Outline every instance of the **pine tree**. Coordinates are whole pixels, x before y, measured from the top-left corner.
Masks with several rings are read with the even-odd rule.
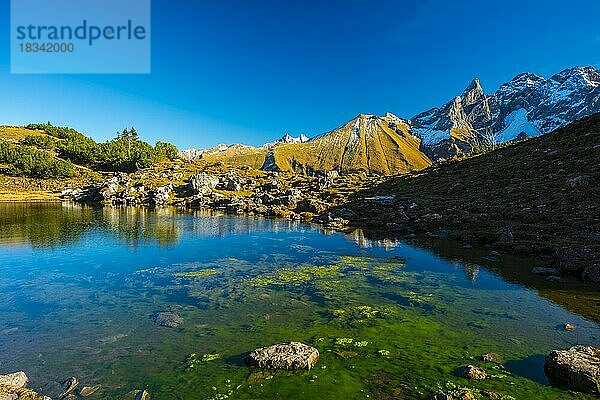
[[[130,131],[130,137],[132,141],[138,141],[139,139],[138,134],[134,127],[132,127]]]

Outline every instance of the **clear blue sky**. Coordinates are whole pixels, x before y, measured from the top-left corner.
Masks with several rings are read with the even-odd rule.
[[[314,135],[336,128],[359,113],[382,114],[389,111],[405,118],[447,101],[462,91],[474,77],[479,77],[486,92],[491,92],[518,73],[528,71],[546,76],[575,65],[598,65],[600,61],[600,1],[484,1],[281,1],[225,0],[221,1],[152,0],[152,73],[148,75],[11,75],[9,61],[9,0],[0,0],[0,99],[0,124],[21,124],[50,121],[56,124],[71,126],[101,140],[109,139],[116,131],[133,124],[146,141],[168,140],[183,148],[238,142],[257,145],[286,133]]]

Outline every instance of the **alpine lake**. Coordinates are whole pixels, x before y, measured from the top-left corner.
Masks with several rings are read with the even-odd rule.
[[[590,399],[596,397],[549,386],[543,370],[544,358],[552,349],[563,349],[578,344],[600,346],[600,294],[597,288],[576,281],[550,282],[528,272],[545,261],[508,255],[490,256],[490,248],[470,248],[435,237],[412,242],[371,237],[358,229],[350,234],[327,231],[320,226],[291,221],[166,208],[153,210],[141,208],[82,207],[68,203],[0,203],[0,374],[23,370],[31,378],[30,388],[57,399],[61,392],[60,382],[74,375],[84,385],[98,389],[89,399],[121,399],[134,389],[146,389],[153,399],[425,399],[438,390],[450,391],[463,387],[472,388],[476,398],[535,399]],[[252,349],[290,341],[299,341],[318,348],[320,357],[314,369],[302,371],[262,370],[245,366],[244,358]],[[456,368],[468,363],[485,369],[489,379],[474,382],[454,375]],[[159,312],[174,312],[184,321],[174,328],[156,325],[151,316]],[[490,351],[501,355],[502,365],[481,361],[477,356]],[[563,329],[566,323],[576,326],[574,330]]]

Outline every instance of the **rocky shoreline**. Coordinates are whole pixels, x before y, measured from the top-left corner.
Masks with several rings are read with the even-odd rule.
[[[227,213],[276,217],[322,224],[325,228],[343,230],[353,227],[384,232],[389,237],[410,239],[418,235],[434,238],[447,237],[459,240],[466,246],[485,245],[516,254],[539,256],[547,260],[546,264],[525,273],[544,274],[547,280],[561,281],[561,275],[578,275],[585,280],[600,284],[600,261],[596,252],[586,244],[578,245],[585,239],[580,231],[571,231],[560,237],[548,237],[547,226],[519,223],[510,207],[499,211],[497,207],[483,207],[467,203],[461,206],[440,202],[433,204],[427,194],[416,190],[410,194],[411,183],[427,183],[427,174],[419,173],[400,178],[390,178],[362,173],[340,175],[335,171],[308,175],[227,167],[219,165],[193,171],[188,163],[174,163],[159,171],[142,171],[132,174],[118,173],[110,176],[101,184],[64,189],[61,193],[61,198],[79,203],[115,206],[175,207],[223,211]],[[407,184],[407,189],[400,192],[393,184],[395,179],[400,179]],[[458,182],[449,189],[448,199],[457,195],[452,192],[462,190]],[[589,184],[580,180],[572,187],[579,190]],[[435,169],[428,176],[437,173]],[[532,218],[525,214],[522,218]]]
[[[364,173],[349,174],[341,176],[335,171],[310,176],[275,172],[257,171],[241,168],[215,172],[201,172],[192,174],[182,181],[183,176],[188,175],[184,167],[176,164],[164,171],[150,176],[145,173],[127,174],[123,173],[115,174],[100,184],[81,188],[69,188],[61,191],[61,198],[84,204],[94,204],[116,206],[144,206],[151,207],[172,206],[186,208],[199,208],[223,211],[235,214],[247,214],[318,222],[332,228],[342,228],[346,226],[351,215],[346,215],[338,210],[336,215],[326,212],[331,208],[344,203],[351,194],[383,182],[385,178],[380,176],[369,176]],[[160,178],[169,183],[159,185],[146,182]]]

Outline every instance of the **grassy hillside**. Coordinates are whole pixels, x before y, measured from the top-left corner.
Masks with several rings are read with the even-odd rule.
[[[41,130],[27,129],[23,127],[13,126],[0,126],[0,140],[4,140],[12,142],[17,143],[29,136],[34,136],[51,137],[48,135],[43,131]]]
[[[448,232],[465,241],[481,241],[518,252],[545,255],[555,260],[557,266],[568,272],[579,273],[587,267],[587,274],[597,273],[600,280],[600,217],[600,114],[573,123],[546,135],[459,162],[453,162],[433,167],[416,174],[394,178],[368,191],[355,194],[348,206],[355,212],[354,223],[387,230],[408,231],[413,230],[444,235]],[[394,200],[380,201],[371,199],[379,195],[394,195]]]

